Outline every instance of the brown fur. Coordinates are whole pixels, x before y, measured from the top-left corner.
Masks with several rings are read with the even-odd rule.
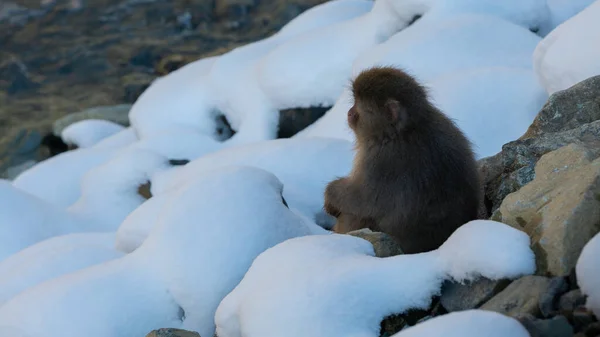
[[[365,227],[387,233],[396,239],[405,253],[418,253],[436,249],[460,226],[477,218],[480,199],[480,182],[476,163],[470,142],[452,121],[429,102],[426,91],[415,79],[401,70],[389,67],[376,67],[363,72],[354,80],[352,87],[355,105],[348,111],[348,122],[356,136],[356,154],[352,171],[349,176],[332,181],[327,187],[325,193],[325,210],[338,219],[333,231],[343,233]]]

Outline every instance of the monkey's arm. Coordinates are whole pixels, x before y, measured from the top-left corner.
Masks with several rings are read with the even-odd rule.
[[[325,194],[326,206],[327,207],[334,212],[332,213],[327,212],[337,217],[340,214],[352,214],[360,218],[365,218],[378,217],[378,211],[380,208],[377,204],[377,197],[369,197],[366,190],[355,184],[348,178],[341,178],[331,182],[327,187]]]

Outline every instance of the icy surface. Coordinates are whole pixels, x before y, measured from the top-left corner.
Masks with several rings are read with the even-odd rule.
[[[123,126],[106,120],[94,119],[89,119],[76,122],[68,126],[62,131],[61,136],[62,140],[66,143],[75,145],[80,148],[85,148],[93,146],[102,140],[119,132],[125,129]]]
[[[381,321],[385,316],[415,308],[425,309],[430,305],[432,296],[439,293],[442,281],[449,278],[461,281],[481,276],[493,279],[517,277],[535,272],[534,254],[529,247],[530,240],[526,234],[502,223],[479,219],[463,225],[436,251],[421,254],[397,256],[383,259],[375,257],[371,244],[365,240],[347,235],[316,235],[288,240],[259,255],[242,281],[221,303],[216,314],[217,333],[220,337],[331,336],[378,336]]]
[[[588,295],[586,306],[593,311],[596,317],[600,319],[600,233],[594,236],[586,245],[582,251],[577,263],[576,268],[577,281],[582,293]]]
[[[530,335],[520,322],[515,319],[499,313],[482,310],[467,310],[450,313],[430,319],[413,327],[407,328],[391,337],[468,337],[475,336],[498,337],[530,337]]]
[[[552,27],[555,28],[575,15],[583,10],[588,6],[596,0],[547,0],[548,6],[550,10],[551,16]]]
[[[555,29],[540,42],[533,55],[534,67],[540,81],[550,94],[560,90],[564,90],[585,79],[600,74],[600,41],[600,1],[596,1],[585,9]]]
[[[20,292],[42,282],[86,267],[114,259],[125,255],[115,249],[115,233],[82,233],[54,237],[31,246],[19,252],[0,262],[0,306]]]
[[[159,195],[174,187],[185,185],[190,179],[208,170],[221,168],[231,165],[246,165],[260,168],[274,173],[285,186],[283,194],[289,206],[296,209],[313,220],[323,211],[323,195],[326,185],[335,178],[346,175],[350,172],[354,155],[353,145],[349,142],[337,139],[315,138],[306,139],[280,139],[261,142],[230,148],[206,155],[182,167],[159,173],[152,180],[152,195]]]
[[[182,328],[197,331],[203,336],[212,336],[214,331],[214,313],[221,299],[238,284],[256,256],[271,247],[287,239],[299,236],[324,233],[319,227],[296,215],[283,204],[281,196],[283,185],[274,175],[263,170],[247,167],[229,167],[205,173],[179,189],[158,217],[158,223],[142,246],[127,256],[50,280],[24,291],[0,307],[0,326],[12,326],[36,337],[75,336],[102,337],[120,337],[143,336],[153,329],[164,327]]]

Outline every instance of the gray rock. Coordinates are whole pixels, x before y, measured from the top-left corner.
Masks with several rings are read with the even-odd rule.
[[[544,293],[548,292],[551,284],[551,279],[540,276],[534,276],[530,275],[521,278],[513,282],[502,291],[484,304],[482,305],[480,309],[498,312],[510,316],[515,317],[519,315],[530,314],[536,316],[540,316],[539,302]]]
[[[278,138],[289,138],[307,127],[323,116],[331,107],[311,107],[309,108],[298,108],[281,110],[279,121]]]
[[[597,322],[596,318],[592,312],[584,307],[581,307],[574,310],[571,314],[571,320],[574,327],[576,331],[584,331],[588,330],[593,323]]]
[[[565,293],[568,289],[568,285],[566,279],[562,277],[556,277],[552,278],[547,292],[543,294],[540,299],[539,305],[540,311],[543,317],[547,318],[556,313],[558,309],[558,303],[561,295]]]
[[[575,144],[571,144],[542,156],[535,167],[535,179],[518,191],[507,196],[503,201],[495,218],[500,218],[500,221],[526,232],[531,238],[532,249],[536,255],[537,274],[559,276],[568,275],[575,265],[583,247],[600,229],[600,162],[600,158],[593,160],[597,155],[592,152],[598,150]]]
[[[0,150],[0,174],[6,178],[8,175],[13,175],[20,169],[19,166],[29,161],[39,161],[40,153],[39,149],[42,141],[42,137],[40,133],[34,130],[21,129],[8,136],[10,138]],[[7,171],[11,169],[11,173]]]
[[[531,337],[572,337],[574,333],[574,330],[567,319],[563,316],[557,316],[550,319],[540,320],[542,319],[537,319],[531,315],[524,315],[517,318],[528,331]]]
[[[600,119],[600,75],[586,79],[578,83],[567,89],[556,92],[550,96],[547,102],[538,114],[526,133],[520,139],[540,136],[542,134],[560,132],[576,128],[584,124],[593,122]]]
[[[78,121],[90,119],[99,119],[106,120],[125,126],[129,126],[129,120],[128,115],[131,105],[129,104],[119,104],[121,105],[107,106],[100,106],[88,109],[67,115],[56,121],[53,126],[53,133],[58,136],[60,136],[62,131],[68,126]]]
[[[510,280],[490,280],[485,278],[481,278],[473,282],[467,282],[463,284],[449,281],[445,282],[442,288],[440,301],[443,307],[449,312],[467,310],[477,308],[497,294],[510,284]]]
[[[577,308],[585,305],[586,299],[579,288],[568,292],[562,295],[559,300],[558,305],[559,310],[564,311],[573,311]]]
[[[505,144],[501,153],[491,157],[484,158],[479,161],[480,169],[484,180],[485,194],[492,212],[497,210],[506,196],[511,193],[515,192],[533,180],[535,176],[535,165],[542,156],[570,144],[576,144],[586,148],[589,152],[591,160],[600,157],[600,120],[570,130],[552,134],[545,134],[539,137],[515,141]]]
[[[370,242],[373,246],[377,257],[386,257],[398,255],[403,254],[401,248],[398,244],[392,237],[387,234],[380,232],[374,232],[366,228],[350,232],[347,234],[362,238]]]
[[[197,332],[193,332],[185,330],[169,328],[164,328],[156,330],[155,330],[149,333],[146,337],[200,337],[200,336]]]

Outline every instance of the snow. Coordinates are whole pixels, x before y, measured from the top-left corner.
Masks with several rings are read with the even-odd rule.
[[[535,118],[538,112],[546,102],[548,97],[545,91],[538,83],[533,71],[521,68],[501,67],[491,67],[487,68],[475,68],[446,75],[438,78],[430,83],[431,95],[435,104],[445,113],[453,119],[474,145],[474,150],[478,159],[494,155],[502,150],[503,145],[518,138],[524,134]]]
[[[220,113],[225,113],[231,126],[238,131],[238,136],[233,140],[244,142],[244,137],[240,140],[239,130],[248,106],[241,104],[242,111],[232,112],[228,105],[239,101],[257,99],[263,95],[255,93],[257,86],[248,84],[250,74],[254,61],[282,42],[304,32],[320,28],[355,17],[369,10],[372,4],[369,0],[335,0],[316,6],[304,12],[285,25],[279,32],[268,38],[245,45],[220,56],[201,59],[191,63],[155,81],[137,100],[132,107],[129,115],[131,123],[137,131],[140,138],[150,137],[153,133],[166,128],[187,127],[208,135],[214,135],[215,119]],[[251,118],[245,118],[245,122],[252,122]]]
[[[534,68],[540,81],[549,94],[566,89],[581,81],[596,75],[600,75],[600,47],[600,22],[598,18],[600,14],[600,1],[595,1],[585,9],[556,28],[540,42],[533,55]]]
[[[109,162],[118,156],[138,150],[150,151],[171,159],[186,159],[191,160],[221,149],[224,145],[210,137],[196,132],[188,128],[181,128],[177,129],[165,129],[155,133],[152,137],[144,139],[138,141],[132,138],[131,129],[124,130],[104,140],[92,147],[65,152],[39,163],[23,173],[13,181],[14,186],[58,206],[67,207],[71,205],[80,198],[82,192],[81,188],[83,177],[91,170]]]
[[[586,306],[594,313],[597,318],[600,318],[600,233],[594,236],[584,247],[577,262],[576,267],[577,282],[583,294],[587,294],[587,301]]]
[[[482,310],[466,310],[464,311],[454,312],[439,316],[428,320],[415,326],[407,328],[398,333],[391,337],[456,337],[475,336],[498,337],[531,337],[528,332],[516,319],[499,313]]]
[[[283,204],[281,197],[283,185],[273,174],[260,169],[248,167],[229,167],[207,172],[180,188],[159,215],[156,226],[146,241],[135,251],[121,258],[74,272],[37,285],[22,292],[0,307],[0,326],[14,327],[34,337],[53,337],[59,334],[64,336],[115,337],[143,336],[153,329],[164,327],[182,328],[197,331],[204,336],[212,336],[214,331],[214,312],[222,298],[238,284],[257,255],[279,243],[293,237],[324,233],[318,226],[296,215]]]
[[[79,233],[54,237],[31,246],[19,252],[0,262],[0,306],[20,292],[44,281],[78,270],[123,256],[124,254],[114,249],[115,233]]]
[[[157,173],[152,180],[152,195],[159,195],[173,188],[184,185],[195,176],[203,174],[207,170],[217,169],[232,165],[241,165],[257,167],[273,173],[281,180],[285,187],[283,194],[289,206],[296,209],[313,221],[317,218],[319,213],[323,213],[323,196],[326,185],[337,177],[349,174],[354,156],[353,144],[344,140],[316,137],[308,139],[280,139],[254,143],[242,146],[228,148],[199,158],[182,167],[175,168],[171,170]]]
[[[62,140],[66,143],[75,145],[80,148],[85,148],[90,147],[96,144],[100,141],[125,129],[123,126],[106,120],[94,119],[89,119],[76,122],[66,127],[61,133]]]
[[[39,198],[12,186],[8,181],[0,181],[0,200],[3,200],[3,208],[0,214],[0,261],[30,245],[55,236],[80,232],[106,232],[115,231],[127,215],[143,203],[144,198],[137,193],[138,187],[151,179],[152,175],[161,170],[169,169],[167,158],[151,152],[137,149],[122,153],[110,161],[89,171],[82,179],[82,193],[78,200],[66,209],[49,203]]]
[[[555,28],[583,10],[596,0],[547,0],[548,6],[550,10],[551,16],[552,27]]]
[[[445,113],[452,118],[474,144],[477,158],[493,155],[501,150],[502,145],[519,137],[525,132],[547,99],[547,94],[538,82],[532,69],[531,56],[541,38],[522,27],[494,16],[478,14],[438,14],[435,9],[414,24],[392,37],[384,43],[358,57],[354,63],[354,74],[373,66],[393,65],[402,68],[415,77],[428,88],[433,102]],[[325,135],[353,141],[354,137],[346,122],[346,113],[353,103],[349,87],[324,117],[293,137],[301,138]],[[444,62],[439,62],[439,55],[444,55]]]
[[[340,234],[307,236],[288,240],[266,251],[257,257],[239,285],[223,299],[216,313],[217,335],[221,337],[286,336],[348,336],[375,337],[379,335],[380,321],[387,315],[404,312],[412,308],[426,309],[431,303],[431,297],[439,294],[442,282],[449,278],[461,281],[481,276],[493,279],[514,278],[535,272],[534,254],[529,247],[529,237],[523,232],[501,223],[487,220],[476,220],[463,225],[437,250],[426,253],[382,258],[375,257],[371,244],[361,238]]]

